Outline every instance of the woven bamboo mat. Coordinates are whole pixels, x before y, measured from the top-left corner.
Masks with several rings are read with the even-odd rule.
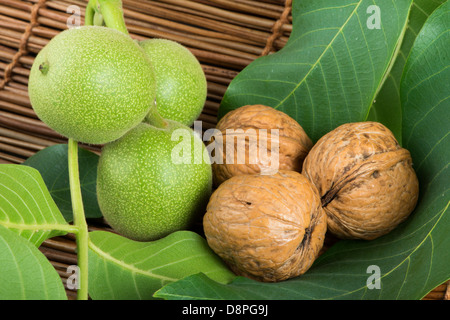
[[[218,107],[228,85],[238,72],[259,56],[278,51],[285,45],[292,30],[292,19],[290,13],[291,0],[163,0],[153,1],[123,0],[125,20],[131,36],[139,40],[150,38],[164,38],[174,40],[188,47],[199,60],[207,77],[208,85],[207,100],[200,118],[204,131],[216,125]],[[0,163],[21,163],[38,151],[48,146],[66,142],[65,138],[56,133],[39,120],[31,107],[27,92],[27,86],[30,69],[36,55],[55,35],[67,28],[68,21],[76,22],[76,16],[67,8],[80,8],[80,24],[84,23],[84,11],[88,1],[74,0],[0,0]],[[55,268],[65,283],[70,274],[66,274],[67,266],[77,264],[75,237],[70,235],[53,238],[44,242],[40,248]],[[437,300],[450,299],[450,285],[443,284],[428,294],[425,299]],[[88,221],[90,230],[110,230],[109,226],[102,220]],[[97,153],[101,152],[101,146],[89,146],[84,147]],[[77,294],[73,291],[66,289],[69,299],[75,299]]]

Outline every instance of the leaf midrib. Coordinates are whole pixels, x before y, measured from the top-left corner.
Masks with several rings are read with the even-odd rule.
[[[311,73],[316,67],[320,62],[325,54],[330,48],[339,35],[346,26],[350,20],[355,14],[357,10],[363,1],[364,0],[360,0],[355,7],[352,12],[344,23],[337,31],[335,35],[328,45],[326,46],[321,54],[315,62],[310,68],[306,75],[305,75],[289,94],[273,108],[278,109],[289,97],[293,95],[296,90],[303,84]]]
[[[72,233],[78,233],[78,228],[74,226],[68,224],[48,223],[43,223],[39,224],[39,223],[34,224],[26,223],[15,223],[8,221],[0,221],[0,225],[1,225],[9,229],[23,230],[42,231],[64,231]]]
[[[127,264],[120,260],[115,258],[98,247],[90,240],[89,243],[89,248],[91,249],[97,254],[102,257],[107,261],[114,263],[120,267],[124,269],[130,270],[131,272],[139,274],[164,281],[167,281],[174,282],[180,279],[174,278],[173,278],[152,273],[151,271],[146,271],[135,267],[129,264]]]

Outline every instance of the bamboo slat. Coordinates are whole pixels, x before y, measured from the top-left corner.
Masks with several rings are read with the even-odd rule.
[[[215,127],[217,120],[217,114],[221,100],[231,80],[244,68],[255,59],[262,55],[277,51],[285,45],[292,30],[292,16],[285,9],[285,0],[145,0],[123,0],[124,16],[131,37],[140,40],[158,37],[178,41],[187,47],[200,61],[208,82],[208,94],[203,111],[198,120],[202,121],[203,130]],[[68,6],[75,5],[80,9],[82,25],[87,0],[46,0],[42,5],[36,0],[0,0],[0,79],[3,85],[0,90],[0,163],[9,163],[20,164],[39,150],[58,143],[66,143],[66,139],[55,132],[39,120],[31,106],[27,91],[28,77],[36,54],[58,33],[68,28],[67,22],[72,16],[72,12],[67,12]],[[40,249],[53,265],[65,284],[70,276],[66,269],[71,265],[76,264],[75,241],[74,235],[68,235],[47,240],[41,245]],[[427,295],[424,299],[441,300],[450,296],[449,285],[443,284]],[[90,230],[113,230],[101,219],[88,221]],[[101,146],[83,145],[83,147],[100,154]],[[74,290],[66,289],[68,299],[75,299],[77,294]],[[283,13],[287,14],[277,30],[273,30]],[[34,13],[37,23],[30,29],[30,23]],[[27,30],[31,31],[29,36],[25,37]]]

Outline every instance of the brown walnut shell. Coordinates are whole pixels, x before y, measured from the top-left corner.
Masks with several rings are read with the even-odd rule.
[[[412,165],[412,161],[409,151],[401,147],[390,130],[380,123],[374,122],[345,123],[322,137],[311,150],[305,160],[302,173],[314,183],[318,190],[321,197],[322,205],[328,217],[328,230],[339,238],[360,239],[371,240],[388,233],[407,218],[414,208],[418,198],[418,180]]]
[[[312,183],[298,172],[290,171],[280,171],[273,175],[241,175],[232,177],[220,185],[211,196],[203,222],[205,235],[209,245],[230,267],[237,274],[261,281],[274,282],[283,280],[300,275],[308,270],[318,255],[323,245],[326,231],[326,216],[322,209],[318,192]]]
[[[285,113],[264,105],[247,105],[227,113],[218,123],[215,129],[220,130],[222,139],[212,140],[216,144],[215,151],[215,157],[221,161],[213,161],[212,167],[215,186],[234,176],[244,174],[269,174],[274,173],[278,170],[289,170],[301,172],[303,161],[312,146],[312,142],[303,129],[296,121]],[[278,129],[278,146],[274,134],[273,129]],[[272,148],[278,152],[278,160],[273,152]],[[258,142],[254,150],[251,146],[255,145],[254,141]],[[227,141],[233,148],[227,148]],[[239,139],[244,142],[240,147]],[[263,148],[268,150],[259,150]]]

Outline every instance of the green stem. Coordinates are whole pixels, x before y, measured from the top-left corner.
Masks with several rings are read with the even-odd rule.
[[[97,11],[94,15],[94,25],[99,26],[103,26],[104,24],[103,15],[98,12]]]
[[[90,0],[87,5],[85,12],[85,23],[83,23],[87,26],[91,26],[94,25],[94,18],[96,10],[95,9],[96,5],[96,1],[92,0]]]
[[[83,206],[79,176],[78,157],[78,142],[72,139],[69,139],[68,144],[68,158],[69,176],[71,197],[74,220],[74,225],[78,228],[78,233],[76,236],[77,254],[79,273],[78,284],[79,282],[79,288],[77,294],[77,300],[88,300],[88,245],[89,235]]]
[[[156,107],[157,106],[153,106],[150,110],[145,119],[143,121],[155,127],[160,128],[162,129],[167,127],[168,124],[166,120],[161,116]]]
[[[105,26],[122,32],[128,35],[128,30],[127,30],[123,14],[122,5],[122,0],[89,0],[86,10],[85,15],[85,25],[99,25],[98,20],[99,14],[103,18],[103,22]]]
[[[79,272],[77,298],[79,300],[88,300],[88,254],[89,234],[83,206],[79,176],[78,159],[78,142],[70,138],[68,141],[68,154],[69,172],[70,188],[74,220],[74,224],[78,231],[76,235],[77,255]],[[128,31],[125,24],[123,13],[121,0],[89,0],[85,13],[85,25],[89,26],[96,25],[104,25],[109,28],[115,29],[128,35]]]

